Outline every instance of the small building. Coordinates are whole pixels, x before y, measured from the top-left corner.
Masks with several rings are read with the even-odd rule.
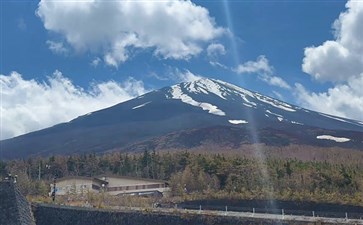
[[[101,193],[103,192],[112,195],[122,195],[126,194],[131,195],[162,195],[169,190],[167,182],[162,180],[149,179],[130,177],[125,176],[105,175],[95,177],[65,177],[61,178],[56,181],[56,195],[77,194],[85,194],[89,192]],[[53,188],[53,184],[51,184],[51,188]]]
[[[103,176],[96,177],[100,180],[108,182],[107,183],[105,190],[108,194],[113,195],[127,194],[142,195],[156,195],[160,194],[163,195],[163,193],[169,190],[167,182],[162,180],[149,179],[129,177],[123,176],[108,175],[108,176],[103,175]]]
[[[75,194],[85,194],[89,192],[100,192],[101,188],[107,185],[107,182],[101,180],[97,178],[87,177],[77,176],[73,176],[71,177],[64,177],[56,180],[56,194],[58,195]],[[51,184],[51,188],[53,191],[53,184]]]

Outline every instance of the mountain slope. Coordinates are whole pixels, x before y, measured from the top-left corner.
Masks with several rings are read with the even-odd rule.
[[[192,82],[183,83],[151,92],[133,99],[108,108],[81,116],[67,123],[60,124],[52,127],[10,139],[1,142],[1,153],[3,158],[24,157],[34,155],[67,154],[85,152],[98,152],[115,149],[135,149],[129,147],[139,143],[143,143],[173,134],[192,131],[201,134],[211,128],[221,128],[219,132],[224,132],[232,127],[242,133],[245,132],[248,138],[239,138],[239,142],[253,143],[262,142],[269,144],[276,144],[271,135],[283,133],[288,143],[305,143],[314,140],[312,144],[327,143],[363,149],[363,122],[341,118],[311,111],[276,100],[222,81],[209,79],[202,79]],[[205,135],[199,143],[212,135]]]

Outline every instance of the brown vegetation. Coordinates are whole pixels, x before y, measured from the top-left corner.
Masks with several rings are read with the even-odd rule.
[[[180,199],[224,198],[245,199],[273,199],[341,203],[363,206],[363,152],[359,151],[335,148],[322,148],[295,146],[279,147],[267,147],[263,145],[247,145],[237,149],[219,149],[203,147],[189,151],[178,151],[174,150],[158,152],[145,152],[137,154],[126,154],[117,152],[100,155],[92,154],[65,156],[55,156],[47,158],[34,158],[26,160],[20,160],[0,162],[0,175],[3,176],[8,172],[19,175],[18,184],[23,193],[29,195],[39,195],[48,196],[49,182],[55,177],[59,178],[65,176],[93,176],[103,174],[114,174],[168,180],[171,187],[173,198]]]

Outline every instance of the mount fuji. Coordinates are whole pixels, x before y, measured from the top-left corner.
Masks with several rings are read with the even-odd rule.
[[[235,147],[245,144],[264,143],[265,145],[282,146],[293,144],[299,144],[326,147],[336,146],[346,148],[363,149],[363,122],[329,115],[304,109],[219,80],[204,78],[190,82],[182,83],[150,92],[141,96],[105,109],[86,114],[68,122],[13,138],[1,141],[1,155],[3,159],[18,158],[41,155],[68,154],[87,152],[122,151],[136,151],[178,148],[186,149],[199,146],[205,143]]]

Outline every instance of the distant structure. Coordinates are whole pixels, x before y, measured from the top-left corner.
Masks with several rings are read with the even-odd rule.
[[[106,193],[112,195],[122,195],[126,194],[131,195],[157,195],[162,196],[165,192],[169,191],[168,185],[167,181],[159,180],[138,178],[132,177],[109,175],[103,175],[96,177],[84,177],[80,176],[68,177],[64,177],[57,180],[56,185],[56,195],[79,194],[84,194],[89,192],[100,193]],[[51,188],[53,191],[53,184],[51,184]]]
[[[13,175],[9,173],[4,179],[3,181],[11,182],[15,184],[16,182],[17,184],[17,175]]]

